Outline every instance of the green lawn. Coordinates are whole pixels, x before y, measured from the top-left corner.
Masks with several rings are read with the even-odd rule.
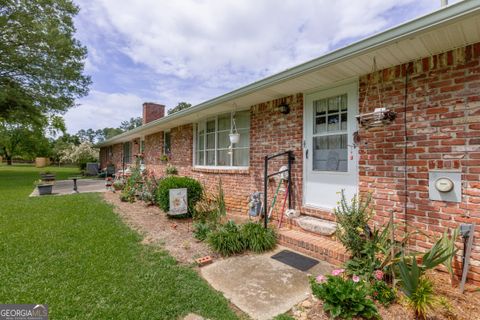
[[[109,205],[103,202],[98,194],[85,194],[28,198],[33,188],[32,182],[39,178],[38,174],[42,170],[27,166],[0,166],[0,303],[34,303],[49,304],[50,319],[177,319],[191,312],[213,319],[236,319],[234,312],[229,308],[226,299],[216,292],[192,269],[179,265],[166,253],[158,249],[140,244],[141,237],[123,224]],[[74,168],[52,168],[48,170],[56,173],[58,180],[77,173]]]

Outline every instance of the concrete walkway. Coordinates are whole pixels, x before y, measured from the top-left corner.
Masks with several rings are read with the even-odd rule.
[[[78,193],[97,192],[103,192],[107,190],[105,186],[105,179],[77,179],[77,185]],[[73,190],[73,180],[57,180],[53,186],[52,195],[63,195],[75,193]],[[37,188],[34,188],[33,192],[29,195],[31,197],[39,196]]]
[[[224,296],[253,319],[262,320],[270,319],[289,310],[296,304],[307,298],[310,292],[309,275],[325,274],[331,272],[333,266],[325,262],[321,261],[306,273],[289,266],[271,258],[271,256],[286,248],[278,247],[275,251],[260,255],[252,254],[227,258],[216,262],[201,269],[202,276],[217,290],[221,291]]]

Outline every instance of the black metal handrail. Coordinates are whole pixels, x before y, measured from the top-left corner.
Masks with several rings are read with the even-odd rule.
[[[264,156],[264,203],[263,207],[264,221],[264,227],[267,228],[268,226],[268,180],[270,177],[278,175],[283,173],[288,172],[288,185],[287,183],[288,191],[288,208],[291,209],[292,207],[292,191],[291,193],[292,188],[291,177],[292,177],[291,172],[292,164],[295,159],[292,150],[287,151],[271,155]],[[288,159],[287,170],[282,170],[268,175],[268,162],[273,159],[284,155],[288,155]]]

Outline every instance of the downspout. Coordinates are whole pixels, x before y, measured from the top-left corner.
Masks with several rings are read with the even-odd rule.
[[[442,0],[440,1],[441,3],[441,7],[443,8],[447,6],[448,6],[448,0]]]

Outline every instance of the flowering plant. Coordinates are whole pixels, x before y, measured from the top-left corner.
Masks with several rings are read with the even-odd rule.
[[[345,274],[344,269],[334,269],[330,275],[320,275],[310,281],[313,294],[318,298],[323,300],[323,308],[325,312],[329,313],[332,318],[336,318],[351,319],[356,316],[360,316],[367,319],[379,319],[378,312],[372,300],[368,298],[369,294],[369,289],[365,282],[361,280],[359,276],[354,275],[350,278]]]
[[[381,280],[374,280],[372,284],[370,286],[370,294],[372,298],[380,303],[386,307],[396,300],[396,293],[394,288],[390,287],[387,283],[380,279]]]

